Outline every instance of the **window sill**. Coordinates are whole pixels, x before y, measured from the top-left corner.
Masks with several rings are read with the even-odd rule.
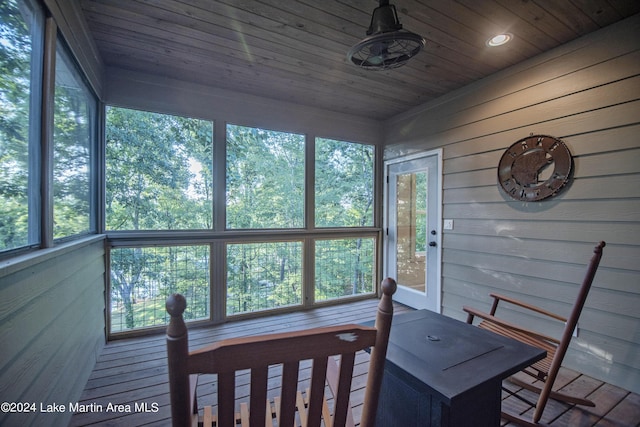
[[[105,235],[100,234],[85,237],[58,245],[51,248],[37,250],[8,259],[0,261],[0,279],[4,277],[48,260],[65,254],[74,251],[98,241],[105,240]]]

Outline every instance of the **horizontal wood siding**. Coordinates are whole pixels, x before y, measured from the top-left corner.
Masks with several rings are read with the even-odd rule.
[[[488,293],[494,291],[507,293],[568,316],[594,246],[600,239],[607,242],[602,261],[580,321],[578,337],[573,340],[565,366],[635,392],[640,392],[640,337],[637,332],[640,322],[640,148],[640,17],[636,16],[538,56],[387,122],[385,160],[421,150],[443,147],[443,218],[454,220],[454,229],[443,234],[443,314],[464,320],[463,304],[489,310]],[[507,197],[498,187],[496,178],[499,159],[508,146],[531,133],[552,135],[563,139],[574,157],[573,181],[555,198],[539,202],[518,202]],[[529,317],[515,309],[503,312],[507,317],[558,334],[561,327]]]
[[[0,394],[3,402],[28,402],[37,404],[36,413],[0,413],[0,425],[7,426],[48,425],[66,425],[72,415],[67,411],[59,413],[42,413],[39,406],[56,403],[65,405],[78,400],[105,342],[104,317],[104,244],[102,238],[90,238],[82,242],[44,251],[40,254],[22,259],[13,260],[0,268],[0,339],[4,344],[0,353]]]

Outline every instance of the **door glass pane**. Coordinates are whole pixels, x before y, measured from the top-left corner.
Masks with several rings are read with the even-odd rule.
[[[426,226],[427,172],[417,172],[398,175],[396,192],[397,220],[396,269],[398,283],[425,293],[426,249],[426,239],[427,233]]]

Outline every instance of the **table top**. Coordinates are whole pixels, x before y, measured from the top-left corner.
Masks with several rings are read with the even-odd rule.
[[[423,383],[449,404],[456,398],[473,389],[490,381],[500,381],[546,356],[546,352],[540,349],[437,313],[426,310],[420,310],[394,316],[391,331],[386,360]]]

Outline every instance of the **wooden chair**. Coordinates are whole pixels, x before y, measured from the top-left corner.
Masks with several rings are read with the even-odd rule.
[[[371,353],[361,423],[363,427],[374,426],[393,312],[392,296],[396,289],[396,281],[386,278],[382,283],[383,294],[378,306],[375,327],[366,327],[352,324],[257,336],[227,339],[194,351],[188,352],[188,334],[182,315],[186,307],[185,297],[177,294],[170,296],[166,304],[171,319],[167,331],[167,346],[172,419],[173,427],[198,426],[199,418],[196,397],[197,374],[217,374],[217,416],[209,405],[203,409],[202,425],[224,427],[236,426],[238,421],[242,427],[261,427],[277,425],[288,426],[319,427],[323,419],[325,427],[354,426],[349,399],[356,352],[371,347]],[[242,402],[236,412],[235,383],[236,371],[250,370],[250,394],[248,403]],[[269,366],[281,366],[281,392],[273,401],[267,396]],[[300,362],[310,360],[312,364],[310,386],[305,393],[297,390]],[[331,415],[325,394],[325,381],[329,386],[333,399],[333,410]],[[339,367],[335,358],[340,355]]]
[[[524,388],[539,393],[539,395],[531,422],[517,416],[503,412],[502,417],[521,425],[535,426],[539,422],[549,397],[569,403],[590,406],[596,405],[589,400],[580,398],[553,391],[552,388],[568,348],[597,269],[601,259],[605,242],[600,242],[595,248],[579,292],[568,319],[543,309],[507,296],[492,293],[493,304],[489,314],[477,310],[467,306],[462,307],[468,314],[467,323],[472,324],[475,317],[481,318],[480,327],[543,349],[547,351],[547,357],[522,371],[545,383],[540,387],[513,377],[508,380]],[[561,338],[558,339],[499,318],[496,313],[500,301],[514,305],[526,310],[530,310],[565,324]]]

